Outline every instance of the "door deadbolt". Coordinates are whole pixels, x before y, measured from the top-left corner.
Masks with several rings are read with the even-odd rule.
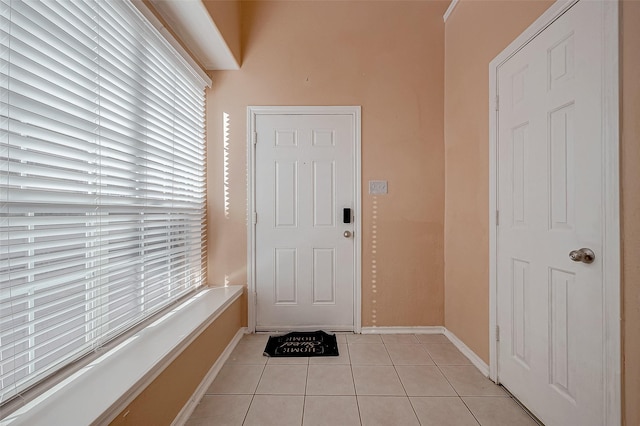
[[[595,253],[591,249],[587,248],[580,248],[582,249],[570,251],[569,255],[570,259],[575,262],[580,262],[590,264],[595,260]]]

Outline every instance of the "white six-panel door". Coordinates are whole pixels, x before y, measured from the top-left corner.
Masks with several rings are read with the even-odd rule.
[[[255,206],[257,217],[255,233],[256,330],[326,329],[331,330],[354,330],[354,324],[354,197],[354,116],[348,115],[299,114],[264,114],[255,117],[256,142],[255,151]],[[343,208],[350,208],[352,213],[351,223],[344,223]]]
[[[602,2],[581,0],[498,69],[498,200],[499,215],[497,233],[497,322],[500,338],[498,346],[498,380],[548,426],[594,426],[604,424],[604,404],[603,233],[602,22]],[[589,263],[570,259],[570,252],[586,247],[595,253],[595,262]]]

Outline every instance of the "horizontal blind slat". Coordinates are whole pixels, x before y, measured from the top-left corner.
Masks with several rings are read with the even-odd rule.
[[[0,255],[0,403],[15,396],[33,384],[202,285],[206,270],[202,259],[205,252],[204,85],[127,0],[116,2],[75,1],[67,2],[0,1]],[[12,355],[6,358],[6,347],[11,347]]]

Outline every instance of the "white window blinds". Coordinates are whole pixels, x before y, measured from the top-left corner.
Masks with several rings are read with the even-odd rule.
[[[0,0],[0,402],[5,402],[48,375],[84,355],[204,283],[205,238],[204,123],[204,91],[205,83],[127,0],[26,1]]]

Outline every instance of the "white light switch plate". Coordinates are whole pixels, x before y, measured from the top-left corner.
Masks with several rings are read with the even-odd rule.
[[[385,194],[388,192],[387,187],[387,181],[376,180],[373,180],[369,181],[369,194]]]

